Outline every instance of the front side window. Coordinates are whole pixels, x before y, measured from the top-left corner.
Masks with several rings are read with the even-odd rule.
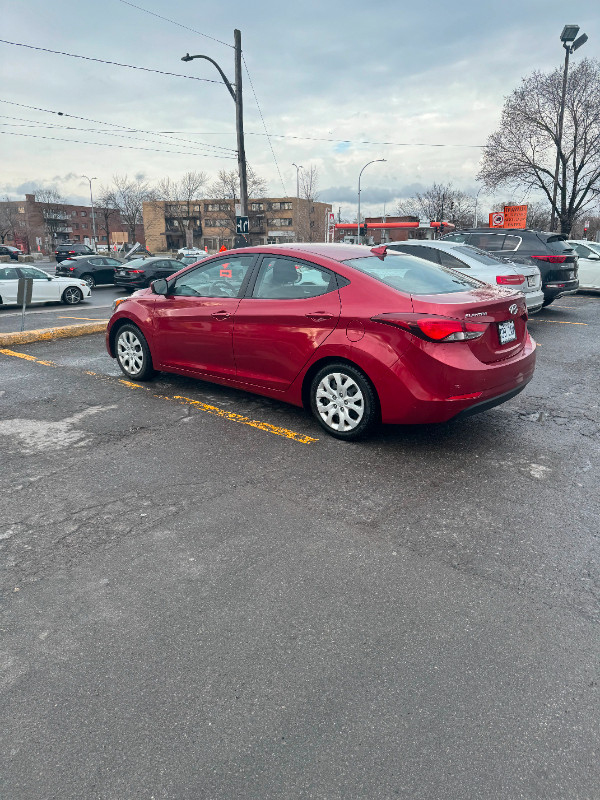
[[[298,262],[286,257],[264,257],[252,294],[253,298],[274,299],[299,299],[315,297],[325,294],[337,288],[334,273],[303,262]]]
[[[210,264],[191,270],[178,278],[169,294],[182,296],[219,297],[237,297],[245,277],[254,260],[254,256],[237,256],[224,258]]]
[[[375,256],[368,256],[349,260],[342,262],[360,271],[393,288],[409,294],[423,295],[428,294],[442,294],[467,291],[473,288],[479,288],[484,285],[482,282],[442,267],[408,255],[398,254],[391,254],[382,259]]]

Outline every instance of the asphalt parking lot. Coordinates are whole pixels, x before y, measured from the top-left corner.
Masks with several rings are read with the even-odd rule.
[[[223,387],[163,374],[147,385],[129,383],[106,353],[102,335],[24,345],[0,351],[2,634],[0,691],[2,796],[9,798],[153,798],[157,800],[255,798],[444,798],[598,798],[600,619],[600,295],[582,293],[558,301],[529,322],[539,348],[535,380],[515,399],[484,414],[439,426],[381,429],[368,441],[350,445],[328,437],[305,411]]]

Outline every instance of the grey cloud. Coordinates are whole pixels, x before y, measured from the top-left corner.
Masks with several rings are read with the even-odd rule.
[[[387,203],[394,202],[402,198],[406,198],[411,196],[418,192],[423,190],[424,186],[419,183],[414,183],[395,188],[375,187],[361,188],[361,203]],[[320,197],[324,202],[341,203],[357,203],[358,199],[357,192],[357,187],[341,186],[343,187],[333,187],[325,189],[320,192]]]

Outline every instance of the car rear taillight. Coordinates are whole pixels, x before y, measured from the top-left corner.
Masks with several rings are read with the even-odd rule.
[[[555,264],[559,264],[567,262],[567,256],[563,255],[532,255],[531,258],[544,261]]]
[[[75,251],[68,251],[70,255],[71,254],[75,254],[77,252]]]
[[[403,329],[424,340],[438,342],[450,342],[477,339],[484,335],[489,323],[480,323],[466,322],[461,320],[443,317],[437,317],[410,313],[408,314],[384,314],[373,317],[371,320]]]
[[[144,270],[138,269],[130,269],[128,270],[129,274],[143,274],[144,272]]]
[[[496,276],[496,280],[497,284],[501,285],[505,285],[516,286],[521,285],[525,280],[525,276],[520,274],[513,275],[500,275]]]
[[[75,268],[73,267],[68,267],[69,272],[70,271],[74,271]]]

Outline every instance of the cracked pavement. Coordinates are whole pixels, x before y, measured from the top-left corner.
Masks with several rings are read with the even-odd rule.
[[[125,384],[98,336],[15,347],[47,364],[0,355],[0,391],[2,615],[0,621],[1,794],[12,799],[64,798],[216,798],[466,798],[591,798],[600,795],[597,764],[599,704],[600,542],[600,297],[587,293],[552,305],[529,324],[540,345],[535,379],[516,399],[485,414],[437,427],[383,428],[369,441],[351,445],[328,438],[304,411],[240,392],[180,377],[161,375],[144,391]],[[296,440],[269,433],[268,425],[298,433]],[[265,430],[236,422],[237,416],[266,423]]]

